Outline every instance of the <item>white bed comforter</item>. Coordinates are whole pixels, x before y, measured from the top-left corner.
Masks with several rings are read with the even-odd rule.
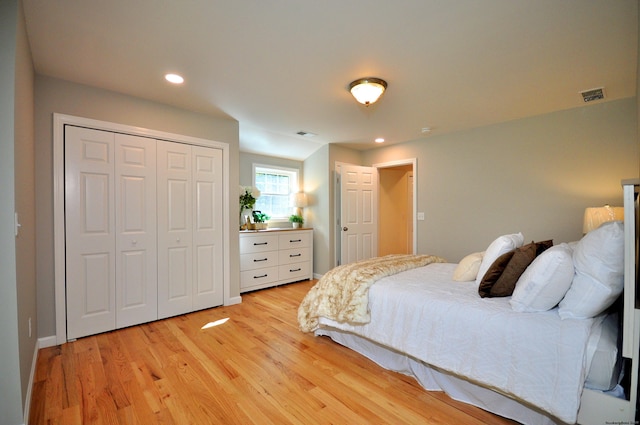
[[[588,365],[587,344],[592,327],[602,321],[602,317],[586,320],[560,320],[556,309],[542,313],[517,313],[511,309],[508,298],[480,298],[474,282],[456,282],[451,279],[455,264],[433,264],[381,279],[370,288],[369,303],[372,321],[363,325],[353,325],[322,318],[319,324],[352,332],[407,354],[429,364],[505,394],[543,410],[567,423],[575,423]]]

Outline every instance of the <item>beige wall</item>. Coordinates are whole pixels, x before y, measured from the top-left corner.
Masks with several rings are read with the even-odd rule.
[[[53,243],[53,204],[52,167],[53,113],[59,113],[167,132],[223,142],[230,146],[229,155],[230,166],[229,189],[235,191],[238,186],[238,166],[239,160],[238,123],[232,119],[212,117],[125,95],[38,75],[35,83],[36,193],[37,251],[37,276],[39,337],[45,337],[55,335]],[[232,255],[230,267],[231,281],[231,297],[239,296],[239,260],[237,255]],[[235,218],[238,214],[238,202],[231,202],[229,215]],[[238,238],[230,238],[230,252],[238,252]],[[230,234],[235,234],[237,228],[235,220],[230,220]]]
[[[418,253],[437,254],[455,263],[470,252],[484,250],[493,239],[501,234],[522,231],[526,240],[554,239],[555,243],[579,239],[581,235],[582,217],[585,207],[605,204],[622,205],[620,180],[638,175],[639,148],[636,133],[636,98],[617,100],[441,136],[435,135],[423,140],[365,151],[363,165],[417,157],[417,210],[425,213],[425,221],[417,221]]]

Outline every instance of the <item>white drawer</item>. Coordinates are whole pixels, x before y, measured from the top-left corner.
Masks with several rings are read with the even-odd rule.
[[[243,254],[278,250],[278,235],[260,234],[255,235],[241,235],[240,240],[240,253]]]
[[[244,271],[240,273],[240,285],[241,289],[248,288],[274,282],[278,280],[278,268],[277,266],[271,267],[259,269],[254,270]]]
[[[279,264],[284,265],[292,263],[305,262],[310,260],[310,252],[309,248],[294,248],[296,249],[291,249],[279,251]]]
[[[301,280],[308,279],[310,274],[310,262],[304,263],[297,263],[285,265],[281,265],[279,268],[279,280],[284,281],[292,282],[297,280]]]
[[[256,253],[244,254],[240,255],[240,270],[242,271],[253,270],[261,268],[272,267],[278,265],[278,255],[279,251],[269,251],[267,252],[260,252]]]
[[[301,247],[309,247],[311,242],[312,235],[310,231],[298,232],[287,231],[280,235],[279,236],[279,249],[289,249]]]

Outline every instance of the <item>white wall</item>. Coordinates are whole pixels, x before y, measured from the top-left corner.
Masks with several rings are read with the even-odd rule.
[[[226,118],[216,118],[113,92],[38,75],[35,83],[36,194],[37,252],[37,276],[39,337],[55,336],[54,272],[53,257],[53,202],[52,167],[53,113],[60,113],[206,139],[230,144],[229,159],[230,163],[229,188],[234,191],[238,186],[239,138],[237,121]],[[231,283],[231,297],[239,297],[239,257],[232,255],[230,267]],[[238,239],[231,237],[230,242],[230,252],[238,252]],[[238,217],[238,204],[231,202],[229,216]],[[235,220],[230,220],[230,235],[238,231]]]
[[[431,137],[414,142],[365,151],[364,165],[416,157],[418,170],[417,191],[418,210],[425,213],[425,221],[417,221],[418,252],[440,255],[455,263],[470,252],[484,250],[493,239],[501,234],[522,231],[526,240],[553,239],[555,243],[581,238],[582,219],[585,207],[605,205],[622,205],[621,179],[638,177],[639,148],[636,133],[636,98],[629,98],[509,122],[452,134]]]

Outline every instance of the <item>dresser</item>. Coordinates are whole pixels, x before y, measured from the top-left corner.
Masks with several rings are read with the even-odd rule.
[[[240,231],[240,293],[313,278],[313,230],[308,228],[300,229],[273,229],[254,231]]]

